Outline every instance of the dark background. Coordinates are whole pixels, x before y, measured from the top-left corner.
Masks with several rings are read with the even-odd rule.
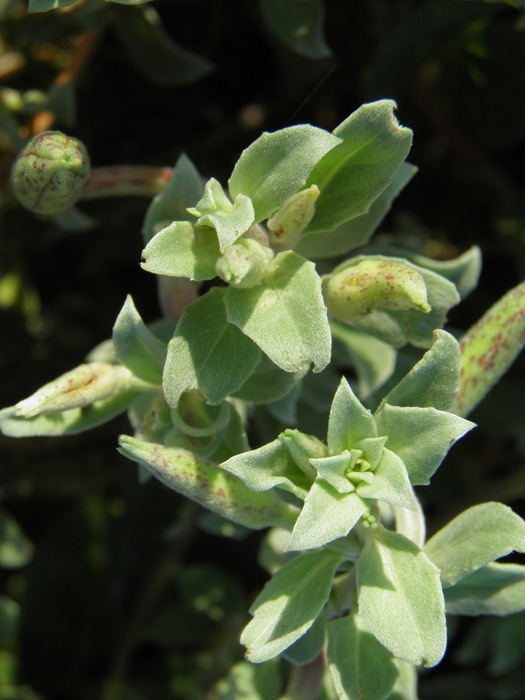
[[[101,3],[95,27],[78,11],[25,16],[23,2],[6,2],[0,22],[4,48],[23,55],[23,67],[5,77],[4,85],[17,90],[48,90],[66,58],[72,37],[95,29],[97,44],[75,82],[76,118],[73,124],[53,124],[85,141],[94,165],[122,163],[172,165],[184,151],[204,176],[226,181],[240,152],[261,133],[304,121],[330,130],[364,102],[388,97],[397,101],[399,121],[415,131],[410,161],[419,167],[419,173],[397,200],[381,230],[419,238],[426,253],[448,259],[476,244],[482,249],[484,264],[479,288],[450,315],[451,328],[462,332],[525,274],[525,15],[510,4],[454,0],[356,2],[325,0],[324,34],[333,55],[320,59],[302,57],[285,45],[265,23],[257,2],[222,0],[156,0],[153,4],[170,39],[210,62],[210,73],[187,84],[148,67],[148,51],[138,44],[129,52],[120,39],[135,8]],[[0,506],[18,521],[36,550],[31,562],[21,569],[0,571],[6,593],[22,604],[19,632],[0,657],[0,698],[91,699],[210,698],[209,689],[243,653],[237,642],[249,602],[267,576],[257,564],[258,535],[237,541],[207,534],[196,528],[197,510],[153,481],[139,487],[134,466],[115,452],[116,435],[129,430],[125,417],[87,434],[57,440],[0,438]],[[2,275],[17,274],[22,288],[12,301],[1,300],[2,405],[11,405],[53,377],[82,362],[93,346],[107,338],[128,291],[146,321],[158,317],[155,279],[140,269],[141,227],[148,200],[119,199],[84,203],[79,207],[97,221],[90,231],[68,233],[17,208],[4,207],[0,242]],[[466,507],[485,500],[502,500],[524,515],[523,360],[518,363],[471,417],[480,427],[455,447],[428,490],[421,493],[431,532]],[[420,698],[523,698],[524,619],[516,616],[504,621],[453,620],[447,661],[421,678]],[[15,659],[17,688],[1,690],[11,659]],[[4,182],[11,153],[3,143]],[[22,128],[29,119],[18,115]]]

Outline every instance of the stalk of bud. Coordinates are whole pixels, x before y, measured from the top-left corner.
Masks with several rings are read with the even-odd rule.
[[[58,131],[45,131],[34,137],[26,146],[16,160],[11,175],[13,192],[20,203],[35,214],[47,216],[57,214],[71,207],[79,198],[90,172],[90,163],[87,151],[82,142],[77,139],[69,137]]]

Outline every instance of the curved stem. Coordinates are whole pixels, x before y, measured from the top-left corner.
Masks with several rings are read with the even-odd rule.
[[[320,692],[325,665],[324,654],[321,653],[309,663],[302,666],[293,666],[291,670],[290,676],[286,690],[279,700],[317,700]]]
[[[156,167],[123,165],[111,166],[94,168],[84,186],[80,199],[84,200],[104,197],[121,196],[141,196],[152,197],[159,193],[166,186],[172,175],[173,169],[169,167]]]

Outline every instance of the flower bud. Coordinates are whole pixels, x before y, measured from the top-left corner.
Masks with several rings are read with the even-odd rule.
[[[106,399],[123,390],[135,387],[138,380],[131,373],[126,367],[100,362],[94,362],[81,365],[45,385],[32,395],[16,404],[15,409],[17,417],[30,418],[43,414],[49,414],[61,412],[69,409],[88,406],[97,401]],[[147,383],[141,382],[144,388]]]
[[[371,312],[376,308],[380,308],[392,311],[400,311],[412,309],[428,313],[431,308],[428,303],[426,287],[423,277],[411,266],[404,263],[386,259],[369,258],[329,275],[323,279],[323,295],[329,313],[335,318],[343,322],[351,322]]]
[[[274,254],[272,250],[253,239],[243,238],[226,248],[222,256],[217,260],[215,269],[218,276],[232,286],[246,288],[255,286],[260,283]]]
[[[185,449],[141,441],[129,436],[124,435],[119,438],[120,451],[124,456],[143,465],[158,479],[170,488],[221,516],[252,529],[261,529],[267,527],[276,527],[291,528],[297,516],[297,510],[283,501],[274,491],[256,492],[249,489],[240,479],[221,469],[215,464]]]
[[[278,211],[268,220],[267,225],[270,232],[270,238],[272,246],[279,250],[292,249],[312,219],[315,212],[315,204],[320,192],[316,184],[306,189],[298,192],[290,197]]]
[[[82,142],[57,131],[46,131],[37,135],[28,143],[15,162],[11,176],[13,191],[20,203],[35,214],[50,215],[59,213],[71,207],[78,199],[82,191],[84,184],[90,173],[90,165],[88,153]]]

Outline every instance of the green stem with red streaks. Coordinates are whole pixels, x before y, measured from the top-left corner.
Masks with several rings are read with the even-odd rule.
[[[171,177],[173,169],[169,167],[154,167],[123,165],[93,168],[89,177],[85,184],[80,197],[83,200],[117,196],[138,196],[153,197],[163,189]]]

